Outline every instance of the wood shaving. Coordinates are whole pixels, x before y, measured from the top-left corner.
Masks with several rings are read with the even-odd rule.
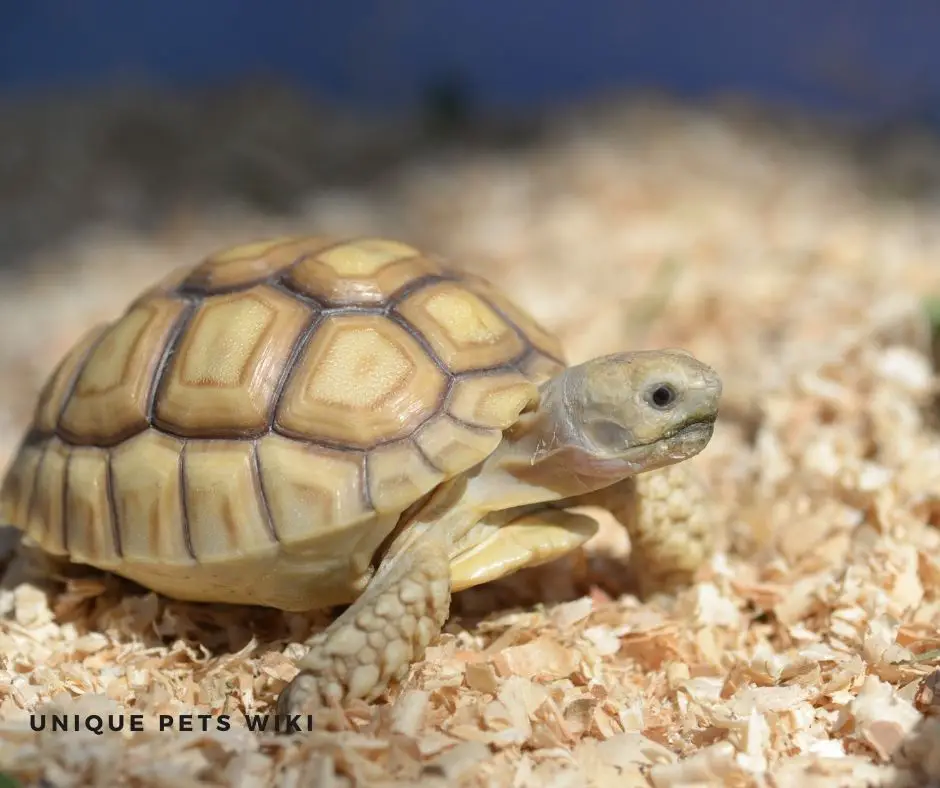
[[[8,570],[0,592],[0,770],[24,783],[64,786],[502,786],[516,788],[768,786],[923,786],[940,779],[940,660],[927,652],[940,647],[940,445],[937,373],[921,298],[940,292],[938,187],[940,140],[902,129],[873,139],[851,128],[739,104],[688,106],[653,97],[580,107],[546,118],[528,144],[494,145],[499,129],[434,147],[416,125],[380,126],[312,108],[285,90],[248,88],[213,98],[137,94],[9,107],[0,126],[0,160],[18,150],[36,163],[34,174],[12,188],[0,183],[0,248],[21,263],[0,275],[0,365],[5,383],[0,422],[0,468],[12,457],[43,379],[84,327],[113,315],[147,282],[222,245],[284,232],[385,233],[436,249],[494,280],[563,339],[573,361],[624,348],[683,346],[720,370],[727,396],[714,440],[693,462],[707,483],[710,523],[720,548],[684,585],[643,592],[622,527],[599,512],[600,533],[579,554],[455,595],[451,621],[403,683],[374,705],[354,704],[325,727],[288,736],[248,729],[244,715],[271,713],[307,637],[330,621],[330,610],[301,614],[174,602],[83,567],[59,578],[10,556],[11,534],[0,532],[0,562]],[[131,155],[117,144],[136,127],[169,141],[150,155]],[[124,721],[123,730],[89,730],[93,719]],[[29,715],[44,715],[45,730],[32,730]],[[51,730],[53,714],[77,730]],[[910,150],[923,164],[911,175]]]

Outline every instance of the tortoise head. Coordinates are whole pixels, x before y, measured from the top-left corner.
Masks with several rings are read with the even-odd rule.
[[[538,437],[529,461],[533,471],[543,463],[546,475],[557,478],[562,466],[582,490],[589,486],[597,489],[629,476],[682,461],[699,453],[710,442],[719,408],[723,384],[715,371],[685,351],[673,349],[620,353],[597,358],[567,369],[544,384],[534,426]]]

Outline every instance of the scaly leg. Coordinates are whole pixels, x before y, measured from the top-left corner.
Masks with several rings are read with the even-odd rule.
[[[702,480],[689,463],[680,463],[629,478],[591,494],[561,502],[562,505],[591,505],[606,509],[626,528],[631,546],[628,569],[643,594],[670,591],[687,584],[715,551],[717,542],[717,516]]]
[[[385,691],[391,683],[403,679],[412,663],[420,659],[433,638],[439,635],[449,614],[451,591],[448,544],[430,532],[426,532],[387,557],[361,596],[326,629],[308,640],[309,651],[298,663],[300,672],[281,693],[278,703],[278,714],[306,714],[317,706],[358,698],[371,701]]]

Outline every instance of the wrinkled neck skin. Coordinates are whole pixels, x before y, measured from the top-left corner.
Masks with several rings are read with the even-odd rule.
[[[577,379],[570,373],[548,381],[541,389],[541,405],[537,411],[523,415],[518,424],[508,435],[489,463],[493,468],[511,476],[517,482],[536,478],[542,501],[555,500],[592,492],[647,469],[646,458],[632,462],[629,457],[602,457],[584,446],[582,431],[574,425],[580,417],[568,394]]]
[[[525,508],[582,495],[607,486],[645,468],[632,466],[621,458],[604,461],[572,447],[577,445],[571,410],[565,394],[565,384],[570,382],[570,375],[564,375],[542,384],[539,409],[521,415],[517,423],[504,434],[503,441],[485,461],[468,473],[443,484],[408,519],[410,528],[405,540],[410,541],[430,530],[456,544],[478,523],[493,512],[500,523],[523,512]]]
[[[537,410],[522,415],[517,423],[505,435],[503,442],[483,464],[468,486],[466,499],[481,509],[492,511],[576,497],[601,489],[630,476],[657,467],[658,463],[645,454],[633,460],[628,456],[604,458],[584,447],[582,433],[574,424],[579,416],[568,395],[568,389],[577,382],[570,372],[546,382],[541,388],[541,404]],[[671,461],[664,456],[662,465]]]

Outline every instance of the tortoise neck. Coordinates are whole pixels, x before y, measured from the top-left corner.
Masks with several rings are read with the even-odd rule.
[[[632,470],[619,458],[605,459],[593,455],[576,445],[557,440],[558,434],[552,431],[547,435],[541,430],[536,429],[529,435],[514,443],[506,443],[503,455],[491,458],[498,467],[499,472],[513,480],[515,484],[523,483],[528,487],[538,491],[538,500],[545,502],[584,495],[608,486],[632,474]]]
[[[568,435],[569,427],[564,421],[547,418],[546,413],[557,414],[559,410],[554,409],[524,414],[506,433],[503,441],[470,479],[467,491],[467,500],[476,506],[492,511],[538,503],[545,503],[584,495],[608,486],[632,474],[631,469],[620,459],[605,460],[590,454]]]
[[[506,432],[504,441],[488,461],[494,470],[508,475],[518,483],[522,482],[541,491],[541,502],[587,494],[608,486],[640,470],[619,457],[603,458],[585,444],[584,432],[576,425],[581,421],[577,394],[583,373],[582,367],[570,367],[540,386],[540,404],[536,410],[522,414],[517,422]]]

